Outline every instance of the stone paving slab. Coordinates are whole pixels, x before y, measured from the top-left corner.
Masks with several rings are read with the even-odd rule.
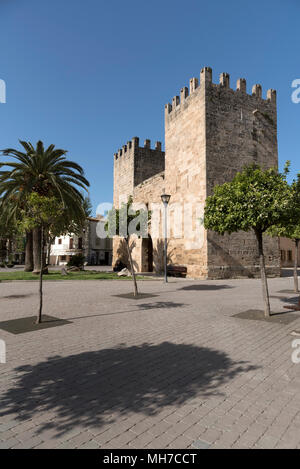
[[[300,448],[300,366],[291,362],[293,333],[300,330],[300,312],[290,324],[241,319],[232,316],[244,311],[262,309],[260,281],[254,279],[211,281],[197,281],[172,279],[168,285],[158,281],[139,282],[141,291],[148,296],[134,301],[114,296],[131,292],[131,283],[115,281],[65,281],[45,284],[44,313],[71,323],[64,326],[15,335],[0,330],[0,338],[6,341],[7,364],[0,364],[0,448],[189,448]],[[37,283],[0,283],[0,322],[34,315],[38,305]],[[292,278],[278,278],[269,280],[272,311],[284,311],[285,300],[294,297],[293,293],[282,296],[281,291],[291,289]]]

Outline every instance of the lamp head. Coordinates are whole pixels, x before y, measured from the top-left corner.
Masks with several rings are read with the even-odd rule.
[[[170,201],[171,195],[169,195],[165,193],[164,192],[161,196],[161,199],[164,205],[168,205],[169,201]]]

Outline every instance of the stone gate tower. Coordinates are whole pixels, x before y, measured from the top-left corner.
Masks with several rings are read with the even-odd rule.
[[[255,235],[251,233],[240,232],[230,235],[221,236],[198,226],[207,196],[211,195],[214,186],[232,180],[233,176],[246,165],[255,162],[266,168],[278,166],[276,92],[269,89],[265,100],[262,95],[262,89],[260,85],[253,86],[251,95],[247,94],[246,79],[239,79],[235,90],[230,88],[230,76],[226,73],[221,73],[219,85],[212,82],[212,70],[206,67],[201,70],[200,81],[196,78],[191,78],[189,90],[185,87],[181,89],[180,95],[173,98],[172,103],[165,106],[165,155],[161,152],[160,156],[148,155],[144,161],[145,167],[144,177],[139,166],[132,166],[130,183],[124,171],[120,172],[120,151],[115,157],[115,172],[114,185],[115,203],[121,192],[133,196],[134,201],[148,204],[160,202],[160,195],[164,189],[170,194],[173,207],[183,207],[182,218],[178,217],[180,223],[184,224],[184,218],[191,208],[190,222],[193,233],[192,237],[182,234],[179,238],[171,228],[169,243],[170,263],[187,267],[188,276],[200,278],[220,278],[244,276],[255,276],[259,271],[259,263]],[[153,263],[154,269],[158,271],[161,239],[152,239],[150,248],[145,242],[135,245],[135,255],[137,270],[144,270],[149,263],[144,258],[149,256],[149,249],[154,249]],[[279,245],[277,239],[266,237],[265,242],[267,268],[270,274],[280,275]],[[115,260],[118,254],[115,248]],[[172,206],[170,216],[172,220]]]

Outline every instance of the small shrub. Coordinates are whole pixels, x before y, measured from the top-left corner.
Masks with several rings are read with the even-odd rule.
[[[81,254],[78,254],[71,256],[70,259],[67,264],[67,267],[74,267],[83,268],[85,260],[85,257]]]
[[[123,261],[117,260],[113,269],[114,272],[119,272],[125,268],[127,268],[127,266],[122,262]]]

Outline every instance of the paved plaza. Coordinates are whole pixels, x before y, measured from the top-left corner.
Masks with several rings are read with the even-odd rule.
[[[136,300],[116,296],[132,291],[131,281],[45,281],[44,313],[68,321],[60,326],[16,335],[0,330],[0,338],[6,341],[7,364],[0,364],[0,448],[300,448],[300,365],[292,362],[294,332],[300,330],[300,312],[286,316],[292,321],[270,322],[242,319],[231,316],[247,310],[262,309],[260,280],[197,281],[172,279],[167,286],[160,280],[139,281],[140,290],[149,296]],[[37,282],[1,282],[0,287],[1,322],[34,315],[38,307]],[[295,294],[284,292],[292,288],[292,278],[269,279],[271,303],[273,312],[284,312],[283,304],[296,301]]]

